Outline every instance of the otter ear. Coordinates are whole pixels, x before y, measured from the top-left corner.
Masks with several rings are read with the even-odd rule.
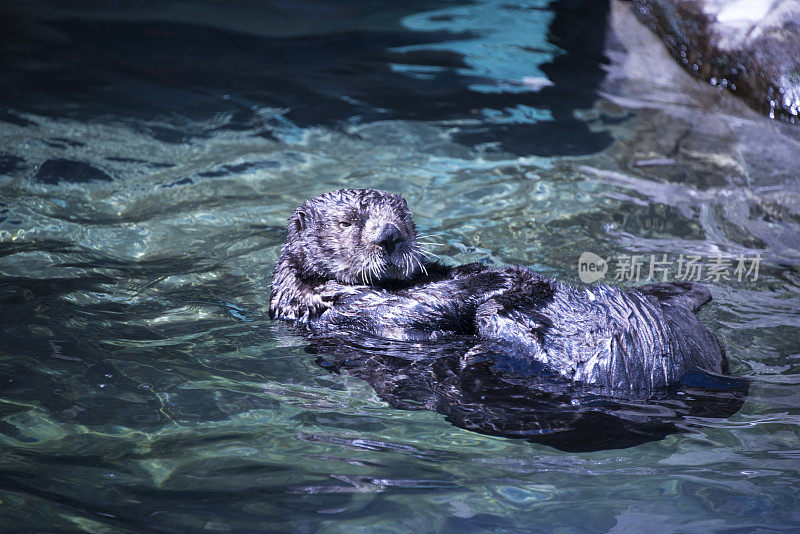
[[[310,214],[301,207],[296,210],[293,219],[296,231],[300,232],[306,229],[310,223]]]

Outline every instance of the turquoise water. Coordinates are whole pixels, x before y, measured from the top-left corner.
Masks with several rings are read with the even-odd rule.
[[[606,84],[606,7],[596,2],[483,2],[291,2],[182,5],[82,3],[71,10],[44,2],[8,3],[3,7],[0,68],[0,529],[8,531],[84,531],[515,532],[597,532],[796,531],[800,525],[797,489],[800,479],[800,192],[796,173],[798,132],[726,105],[708,111],[683,100],[677,106]],[[289,214],[303,199],[340,187],[375,187],[404,194],[423,233],[438,234],[436,251],[448,264],[475,261],[523,264],[579,285],[578,257],[587,250],[609,261],[606,281],[613,281],[625,256],[666,257],[674,280],[679,256],[694,255],[706,266],[722,254],[733,261],[727,277],[708,281],[715,299],[700,316],[725,343],[733,373],[753,380],[742,410],[728,418],[686,417],[679,433],[625,449],[570,453],[523,440],[483,435],[453,426],[438,412],[394,409],[364,380],[319,366],[305,339],[267,318],[271,274]],[[734,275],[737,257],[760,258],[759,271]]]

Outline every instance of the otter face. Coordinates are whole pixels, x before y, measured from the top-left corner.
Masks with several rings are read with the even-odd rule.
[[[295,264],[302,277],[329,279],[345,284],[379,284],[384,282],[408,280],[424,270],[422,254],[416,240],[416,230],[405,200],[401,196],[368,189],[344,189],[322,195],[307,201],[295,211],[289,221],[287,244],[296,260]]]

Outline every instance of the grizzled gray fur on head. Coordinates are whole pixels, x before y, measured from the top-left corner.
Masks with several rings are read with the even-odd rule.
[[[270,316],[288,319],[304,319],[327,308],[321,288],[327,281],[348,285],[360,284],[376,286],[390,282],[410,280],[424,270],[422,256],[416,240],[416,229],[406,202],[401,196],[371,189],[340,189],[308,200],[295,210],[287,227],[287,237],[276,266],[272,289]]]

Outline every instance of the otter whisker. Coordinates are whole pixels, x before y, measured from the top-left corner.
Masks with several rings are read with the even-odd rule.
[[[415,252],[419,254],[422,254],[429,258],[435,258],[441,260],[440,256],[430,251],[427,251],[417,244],[414,248]]]
[[[440,256],[434,253],[420,249],[419,252],[427,257],[431,258],[435,258],[441,260]]]
[[[374,285],[374,260],[371,256],[364,268],[363,271],[365,279],[365,283],[369,285]]]
[[[426,276],[428,276],[428,274],[427,270],[424,265],[420,260],[419,257],[416,257],[414,258],[417,263]]]
[[[376,262],[373,262],[370,269],[370,282],[373,286],[376,277],[379,281],[384,267]]]
[[[379,281],[382,280],[386,271],[386,264],[382,261],[374,261],[371,266],[371,270],[374,277],[376,279]]]

